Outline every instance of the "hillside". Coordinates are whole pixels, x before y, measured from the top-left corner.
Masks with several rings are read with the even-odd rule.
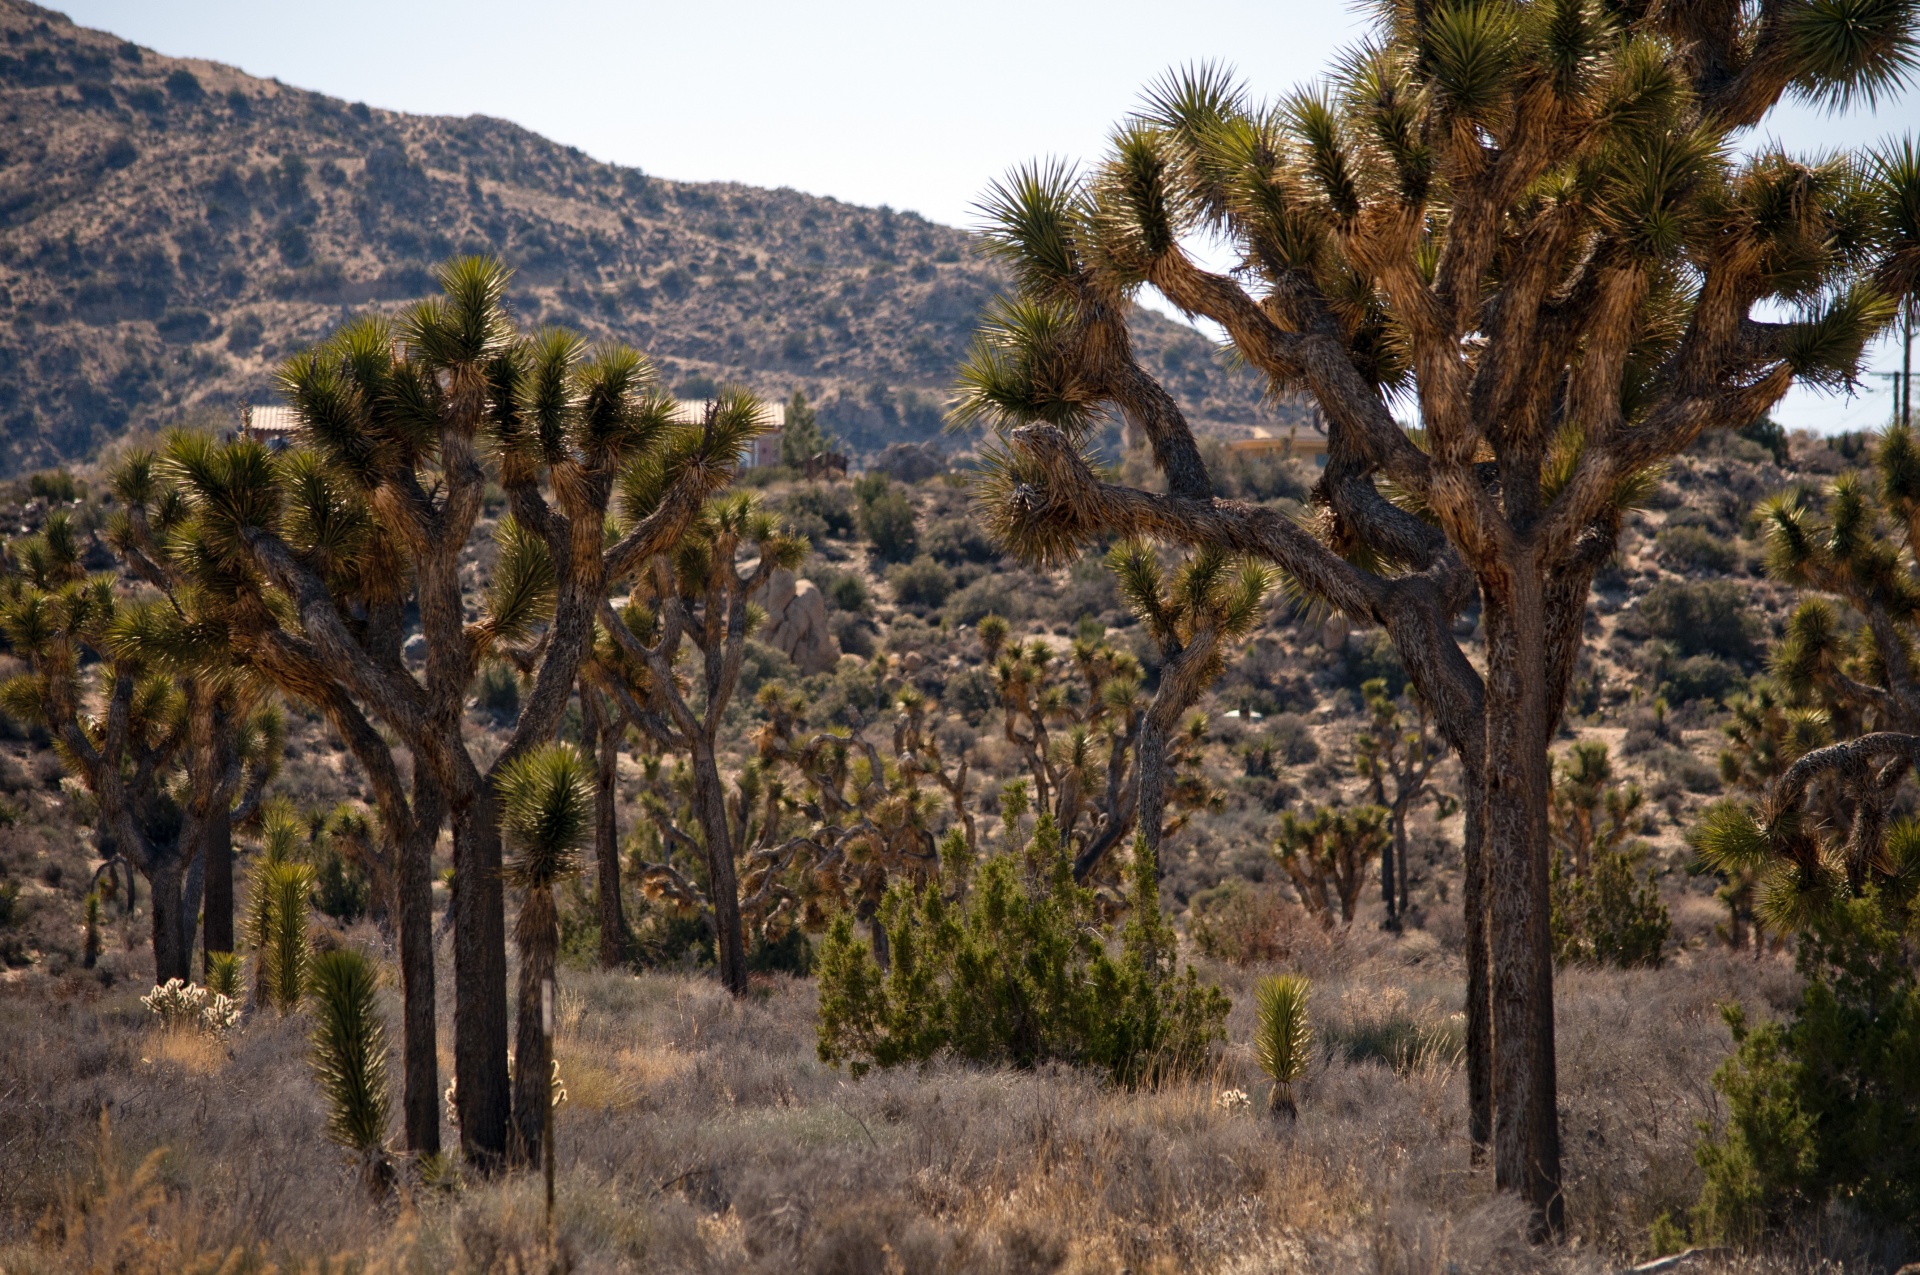
[[[167,58],[20,0],[0,0],[0,474],[80,457],[127,429],[230,416],[237,404],[269,396],[275,361],[330,329],[351,306],[399,306],[430,289],[429,266],[453,253],[496,252],[517,270],[512,304],[524,320],[559,323],[639,346],[690,396],[723,379],[783,397],[798,388],[823,405],[826,424],[857,452],[938,433],[944,398],[980,310],[1000,286],[996,268],[973,253],[967,233],[916,216],[779,190],[674,182],[600,162],[499,119],[416,116],[371,109],[203,61]],[[1139,312],[1139,347],[1199,422],[1232,430],[1272,416],[1254,379],[1227,371],[1204,340],[1157,315]]]

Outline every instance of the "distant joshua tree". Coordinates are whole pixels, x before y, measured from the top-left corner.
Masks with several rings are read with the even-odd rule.
[[[1018,292],[991,311],[963,377],[962,418],[995,426],[985,514],[1003,541],[1030,563],[1058,564],[1115,537],[1140,537],[1260,558],[1359,622],[1381,625],[1464,770],[1470,1136],[1492,1145],[1497,1185],[1530,1201],[1542,1237],[1562,1230],[1546,842],[1549,753],[1578,660],[1592,575],[1612,555],[1622,514],[1663,463],[1709,431],[1740,429],[1765,416],[1794,382],[1844,383],[1920,278],[1920,168],[1909,149],[1805,161],[1743,142],[1785,95],[1843,107],[1901,82],[1913,63],[1919,17],[1909,0],[1832,5],[1595,5],[1583,0],[1392,0],[1324,83],[1275,102],[1260,102],[1207,66],[1170,76],[1116,132],[1108,155],[1081,175],[1057,164],[1020,170],[986,197],[986,242],[1011,266]],[[1232,350],[1282,398],[1308,398],[1327,421],[1329,455],[1306,523],[1279,510],[1220,498],[1180,406],[1134,357],[1128,303],[1145,286],[1224,329]],[[1124,487],[1098,471],[1081,449],[1110,413],[1121,414],[1149,446],[1165,490]],[[1184,246],[1197,234],[1224,240],[1238,256],[1230,274],[1203,270]],[[1466,659],[1453,624],[1477,597],[1486,645],[1483,665]],[[1762,303],[1783,303],[1792,318],[1755,318]],[[1401,425],[1395,406],[1418,408],[1419,430]]]

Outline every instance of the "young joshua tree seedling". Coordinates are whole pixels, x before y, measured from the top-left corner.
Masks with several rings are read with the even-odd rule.
[[[1256,1022],[1254,1048],[1257,1061],[1273,1082],[1269,1105],[1271,1114],[1293,1120],[1298,1115],[1292,1087],[1304,1078],[1312,1044],[1312,1031],[1306,1014],[1310,983],[1306,977],[1291,975],[1263,978],[1255,987]]]
[[[550,1132],[551,1090],[551,997],[559,934],[553,891],[555,885],[582,872],[584,848],[593,837],[594,777],[589,763],[569,744],[553,744],[535,750],[511,762],[498,781],[503,838],[509,853],[504,867],[507,883],[523,891],[514,937],[520,956],[514,1105],[517,1157],[525,1163],[537,1163]]]
[[[373,963],[357,950],[341,948],[313,958],[310,981],[315,1022],[312,1040],[314,1070],[330,1107],[328,1130],[330,1138],[356,1156],[367,1191],[377,1197],[384,1196],[393,1184],[393,1170],[385,1149],[390,1110],[385,1033],[375,1003],[377,976]]]

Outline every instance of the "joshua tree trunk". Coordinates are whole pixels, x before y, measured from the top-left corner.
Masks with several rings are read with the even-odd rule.
[[[444,806],[437,785],[423,766],[415,774],[411,834],[398,849],[397,904],[403,1000],[403,1121],[407,1148],[420,1156],[440,1153],[440,1099],[437,1048],[435,965],[433,945],[432,856],[444,817]]]
[[[230,810],[222,803],[205,829],[202,857],[205,867],[203,938],[203,982],[210,968],[209,962],[213,953],[231,953],[234,949],[233,918],[232,829]]]
[[[1485,831],[1484,777],[1479,766],[1464,767],[1463,890],[1467,991],[1465,1009],[1469,1118],[1468,1125],[1474,1163],[1480,1163],[1492,1139],[1493,1113],[1492,1036],[1484,845]]]
[[[600,932],[598,958],[602,968],[613,969],[623,967],[628,959],[627,930],[621,894],[621,879],[616,822],[617,768],[619,728],[609,717],[599,694],[582,681],[580,694],[587,735],[593,742],[596,764],[596,791],[595,849],[598,913]]]
[[[509,1090],[504,1043],[507,1035],[504,902],[501,877],[502,849],[494,798],[476,774],[464,803],[453,808],[455,944],[455,1047],[458,1105],[463,1151],[486,1167],[496,1166],[508,1151]]]
[[[151,915],[155,984],[162,984],[173,978],[187,979],[191,977],[189,965],[190,956],[181,924],[183,896],[183,866],[176,855],[169,855],[155,862],[149,875],[149,903]]]
[[[1494,1089],[1502,1097],[1494,1113],[1495,1183],[1528,1199],[1546,1232],[1560,1232],[1563,1212],[1560,1191],[1547,861],[1547,741],[1554,713],[1547,700],[1546,631],[1541,584],[1531,562],[1507,563],[1507,571],[1481,576],[1488,672],[1486,695],[1487,745],[1485,863],[1490,891]]]
[[[518,976],[515,1066],[513,1081],[514,1143],[511,1154],[515,1163],[527,1165],[539,1163],[551,1104],[551,1046],[546,1027],[543,1000],[553,979],[557,938],[557,919],[550,889],[528,888],[516,923],[515,938],[522,957]]]
[[[1396,906],[1396,892],[1394,862],[1399,840],[1397,825],[1393,834],[1382,847],[1380,866],[1380,879],[1383,902],[1386,914],[1387,929],[1395,930],[1399,928],[1398,910]]]
[[[734,995],[743,995],[747,988],[743,934],[731,827],[726,808],[725,792],[711,740],[696,735],[692,750],[694,799],[705,847],[716,935],[716,956],[722,982]]]

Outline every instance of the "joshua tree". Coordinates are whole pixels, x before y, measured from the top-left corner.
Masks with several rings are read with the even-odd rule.
[[[1447,751],[1433,730],[1430,715],[1415,693],[1405,696],[1413,701],[1412,713],[1388,693],[1386,679],[1370,679],[1361,688],[1371,724],[1355,741],[1355,767],[1367,784],[1368,799],[1387,810],[1391,837],[1381,853],[1381,887],[1389,929],[1399,929],[1400,919],[1409,906],[1407,820],[1415,805],[1424,798],[1434,799],[1444,817],[1452,808],[1450,800],[1431,783],[1432,773]],[[1386,791],[1391,780],[1393,792]]]
[[[177,440],[167,460],[183,489],[200,558],[231,599],[233,642],[285,692],[318,706],[366,770],[387,839],[397,847],[403,984],[407,1002],[408,1141],[418,1150],[432,1137],[431,853],[441,818],[450,818],[454,838],[455,1063],[464,1150],[483,1167],[507,1152],[505,929],[494,778],[504,765],[552,735],[572,694],[597,611],[611,586],[672,543],[709,494],[728,479],[749,429],[673,425],[671,403],[642,357],[621,347],[589,355],[580,339],[561,330],[518,335],[502,304],[508,272],[492,259],[462,258],[438,271],[445,296],[415,305],[397,325],[380,318],[359,319],[285,365],[280,379],[301,427],[302,449],[276,460],[252,441]],[[533,683],[506,747],[483,767],[462,729],[467,694],[487,658],[518,647]],[[492,583],[469,598],[463,566],[481,511],[490,460],[512,514],[498,524]],[[609,545],[605,530],[615,481],[637,466],[650,476],[651,505]],[[416,606],[425,642],[424,667],[417,672],[403,660],[404,618]],[[376,720],[413,756],[411,793]]]
[[[1711,809],[1692,839],[1706,861],[1735,879],[1753,877],[1758,918],[1780,933],[1799,928],[1838,899],[1862,893],[1871,883],[1892,896],[1906,894],[1920,843],[1907,824],[1888,827],[1901,786],[1920,759],[1920,692],[1911,665],[1920,577],[1920,447],[1908,427],[1896,424],[1877,443],[1871,481],[1848,475],[1836,482],[1819,509],[1795,494],[1778,498],[1764,507],[1769,571],[1777,578],[1829,596],[1808,598],[1799,605],[1771,658],[1773,680],[1795,708],[1821,710],[1816,721],[1781,729],[1791,748],[1817,742],[1828,722],[1858,722],[1858,730],[1833,729],[1839,741],[1809,748],[1788,762],[1780,750],[1747,750],[1755,769],[1774,769],[1754,805],[1726,802]],[[1860,622],[1847,624],[1835,598]]]
[[[1176,75],[1116,131],[1110,154],[1082,178],[1057,165],[1023,170],[987,197],[988,243],[1011,265],[1020,290],[990,316],[964,378],[963,414],[1004,430],[985,500],[999,536],[1029,562],[1056,563],[1116,534],[1215,547],[1276,562],[1307,592],[1386,632],[1466,773],[1470,1130],[1477,1144],[1493,1133],[1496,1183],[1531,1202],[1543,1235],[1561,1227],[1546,839],[1549,748],[1578,658],[1591,575],[1612,553],[1621,510],[1660,464],[1710,430],[1742,428],[1763,417],[1794,381],[1843,382],[1920,275],[1920,166],[1891,154],[1869,164],[1847,154],[1805,163],[1772,149],[1745,156],[1733,142],[1789,94],[1842,106],[1900,81],[1911,61],[1916,17],[1908,0],[1864,0],[1865,9],[1818,6],[1595,6],[1580,0],[1454,0],[1382,5],[1368,39],[1321,85],[1275,103],[1254,102],[1217,70]],[[1329,458],[1316,490],[1317,524],[1218,497],[1179,405],[1132,357],[1127,301],[1144,286],[1223,328],[1234,352],[1281,396],[1307,396],[1328,423]],[[1107,482],[1080,453],[1081,440],[1108,413],[1121,413],[1151,446],[1165,494]],[[1239,253],[1231,274],[1203,270],[1183,246],[1194,233],[1215,235]],[[1452,623],[1478,596],[1485,676],[1463,653]],[[1798,315],[1783,322],[1753,318],[1756,305],[1778,300]],[[1419,409],[1419,431],[1395,420],[1395,402]]]
[[[1172,793],[1179,721],[1225,668],[1227,651],[1263,619],[1265,598],[1275,583],[1275,574],[1262,564],[1205,546],[1184,560],[1168,579],[1152,546],[1140,540],[1128,540],[1116,545],[1107,558],[1118,579],[1121,594],[1157,645],[1164,661],[1153,697],[1138,716],[1134,766],[1137,778],[1116,802],[1125,813],[1107,821],[1120,829],[1089,841],[1074,862],[1076,878],[1084,880],[1108,848],[1137,822],[1140,837],[1157,860],[1164,831],[1161,820],[1173,794],[1193,806],[1195,793]]]
[[[385,1149],[391,1104],[387,1076],[388,1051],[375,1000],[377,977],[373,963],[361,952],[343,947],[317,956],[312,962],[311,987],[315,1021],[312,1042],[313,1066],[329,1106],[328,1135],[357,1158],[366,1190],[378,1198],[393,1186],[393,1170]]]
[[[1261,979],[1254,987],[1256,1024],[1253,1044],[1256,1061],[1273,1082],[1268,1109],[1275,1115],[1294,1120],[1298,1113],[1292,1087],[1304,1078],[1312,1047],[1312,1030],[1306,1012],[1311,983],[1303,976],[1272,976]]]
[[[686,755],[691,768],[693,812],[699,837],[666,821],[661,830],[675,844],[700,847],[707,874],[706,896],[713,913],[721,979],[736,996],[747,988],[736,862],[748,852],[752,803],[731,811],[718,763],[718,732],[739,680],[746,637],[759,623],[758,611],[747,602],[776,569],[796,567],[809,549],[805,539],[785,535],[749,493],[730,493],[708,504],[670,551],[657,552],[645,579],[637,582],[622,613],[601,599],[600,622],[609,639],[597,648],[589,674],[619,707],[622,717],[662,751]],[[757,428],[758,408],[750,397],[736,392],[708,405],[708,429],[748,437]],[[698,658],[697,695],[689,696],[675,667],[690,643]],[[655,479],[639,474],[627,493],[635,508],[655,500]],[[749,546],[759,555],[749,571],[735,561]]]
[[[277,714],[260,704],[263,687],[234,656],[202,598],[170,589],[165,601],[138,600],[126,580],[84,574],[77,532],[64,513],[55,513],[41,533],[8,546],[16,570],[0,594],[0,626],[30,669],[0,687],[0,700],[14,717],[47,727],[63,762],[94,796],[99,808],[96,835],[102,859],[123,859],[149,881],[156,980],[186,979],[204,890],[207,953],[232,950],[231,827],[250,817],[279,764],[280,726]],[[97,661],[97,682],[87,665]]]
[[[1607,745],[1599,740],[1576,743],[1559,763],[1550,801],[1550,842],[1559,855],[1563,870],[1574,876],[1586,876],[1596,856],[1616,851],[1628,836],[1645,798],[1637,784],[1616,782]]]
[[[554,886],[582,871],[581,851],[591,834],[594,810],[593,785],[586,760],[570,745],[552,743],[518,757],[501,772],[498,781],[503,837],[509,853],[505,864],[506,880],[522,893],[514,934],[520,957],[517,1000],[515,1102],[516,1156],[524,1163],[537,1163],[548,1135],[551,1103],[551,1026],[554,968],[559,942],[558,918],[553,893]]]
[[[1273,855],[1293,883],[1304,907],[1331,927],[1337,907],[1342,924],[1352,924],[1367,865],[1389,841],[1386,809],[1376,806],[1360,806],[1347,811],[1325,806],[1305,820],[1289,812],[1283,815]]]

